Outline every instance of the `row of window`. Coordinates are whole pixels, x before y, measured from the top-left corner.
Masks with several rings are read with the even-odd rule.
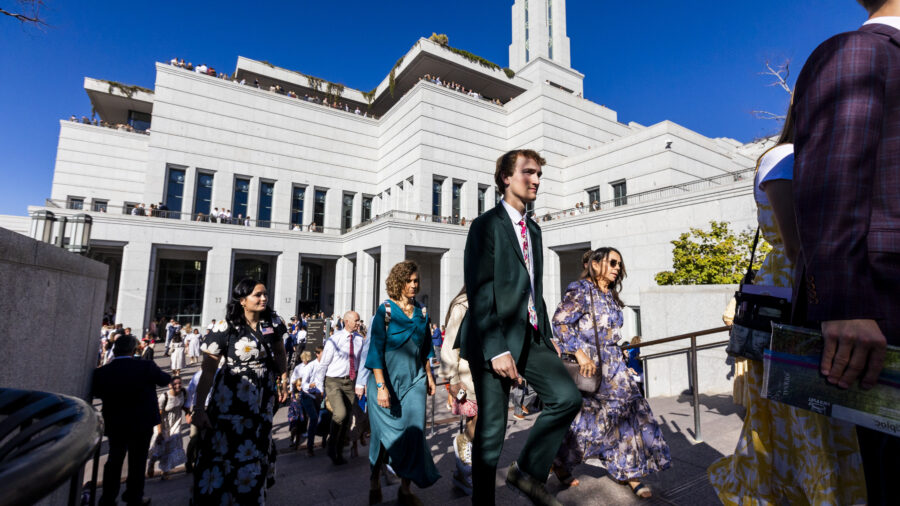
[[[627,205],[627,188],[625,179],[611,184],[613,190],[614,206]],[[600,197],[600,191],[599,187],[595,187],[586,190],[588,195],[588,205],[601,202]]]
[[[445,178],[439,176],[433,178],[432,195],[432,215],[437,216],[443,216],[442,201],[442,194]],[[451,211],[450,216],[454,218],[461,218],[461,198],[463,182],[453,181],[451,189],[452,194],[451,203]],[[477,213],[479,216],[485,212],[487,196],[490,186],[479,185],[478,189],[477,204]],[[494,206],[500,202],[502,196],[495,188],[494,193]]]
[[[185,169],[169,167],[165,203],[176,219],[181,211],[184,192]],[[270,227],[273,219],[273,198],[275,186],[275,181],[260,180],[259,184],[256,214],[257,227]],[[195,190],[193,216],[210,215],[214,174],[205,172],[198,172]],[[234,182],[231,211],[232,218],[248,217],[250,213],[249,204],[250,183],[251,179],[247,177],[236,176]],[[304,222],[304,212],[307,186],[293,185],[291,190],[290,223],[291,227],[302,227]],[[314,188],[312,223],[320,227],[324,225],[326,208],[326,189]],[[354,193],[344,193],[342,199],[341,227],[346,230],[352,227]],[[364,196],[362,200],[362,221],[371,219],[373,197]]]

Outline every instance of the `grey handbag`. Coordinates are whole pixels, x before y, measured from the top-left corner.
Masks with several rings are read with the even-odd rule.
[[[600,387],[602,380],[602,364],[597,367],[594,376],[590,377],[583,376],[580,371],[580,366],[574,353],[563,353],[561,356],[564,367],[574,382],[579,391],[585,394],[594,394]],[[593,286],[590,291],[591,303],[591,315],[592,320],[598,359],[600,355],[600,343],[597,331],[596,320],[593,314],[594,309]],[[611,327],[608,331],[608,337],[612,332]]]

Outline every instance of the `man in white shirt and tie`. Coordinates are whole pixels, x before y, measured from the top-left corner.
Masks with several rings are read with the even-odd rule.
[[[316,376],[316,385],[323,385],[326,396],[332,406],[332,424],[328,441],[328,454],[335,466],[345,464],[342,454],[344,444],[350,425],[351,406],[356,400],[354,389],[357,379],[364,368],[362,357],[364,340],[357,332],[359,324],[359,315],[354,311],[349,311],[343,316],[344,328],[336,332],[325,341]]]

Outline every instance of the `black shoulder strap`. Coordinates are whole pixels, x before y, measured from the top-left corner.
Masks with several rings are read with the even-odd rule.
[[[758,227],[756,232],[751,250],[750,260],[744,277],[742,280],[741,285],[747,284],[751,284],[755,276],[752,270],[752,268],[755,256],[755,252],[758,242],[760,235],[760,228]]]

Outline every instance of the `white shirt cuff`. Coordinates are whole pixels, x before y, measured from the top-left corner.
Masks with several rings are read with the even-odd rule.
[[[491,359],[492,361],[496,359],[505,355],[511,355],[511,351],[507,351],[497,355]]]

